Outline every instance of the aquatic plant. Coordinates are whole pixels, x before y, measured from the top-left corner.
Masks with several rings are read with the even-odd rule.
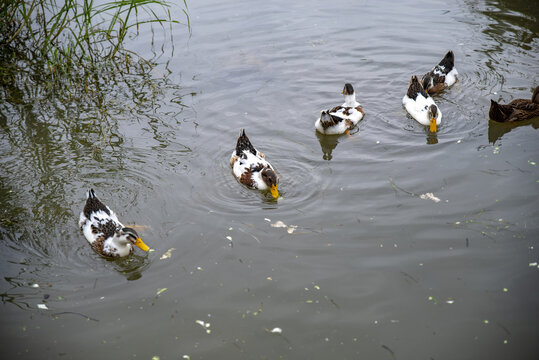
[[[113,60],[115,57],[133,53],[123,47],[127,35],[131,32],[138,32],[142,25],[156,23],[160,24],[180,22],[172,18],[169,3],[159,0],[121,0],[95,4],[93,0],[68,0],[59,3],[54,0],[13,0],[4,2],[0,6],[0,51],[4,53],[13,51],[37,61],[42,60],[49,71],[54,72],[61,70],[66,71],[78,66],[88,67],[100,62]],[[186,26],[190,29],[186,0],[182,10],[186,20]]]

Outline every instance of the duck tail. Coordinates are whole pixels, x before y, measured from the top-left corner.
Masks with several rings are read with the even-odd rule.
[[[91,187],[91,189],[87,191],[87,199],[92,199],[96,198],[95,192]]]
[[[418,94],[420,94],[426,98],[430,97],[429,96],[426,92],[423,87],[419,81],[417,75],[412,75],[407,93],[408,97],[414,100],[416,100]]]
[[[255,148],[254,148],[246,134],[244,129],[242,128],[240,131],[236,147],[236,155],[239,156],[241,155],[243,151],[248,151],[255,155],[257,154],[257,152]]]
[[[449,50],[441,61],[440,60],[439,66],[443,66],[445,69],[449,70],[453,68],[454,66],[454,54],[450,49],[450,52]]]
[[[508,116],[503,110],[502,106],[495,101],[491,99],[491,104],[489,112],[489,118],[497,122],[505,122]]]

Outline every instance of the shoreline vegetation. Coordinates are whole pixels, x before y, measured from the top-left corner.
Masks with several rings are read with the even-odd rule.
[[[172,25],[177,24],[184,25],[190,34],[191,30],[186,0],[180,5],[160,0],[105,0],[97,3],[93,0],[11,0],[0,3],[0,103],[0,124],[19,124],[29,119],[43,123],[60,125],[67,133],[89,130],[93,141],[109,146],[118,135],[116,129],[119,115],[131,116],[142,110],[149,111],[162,92],[162,85],[167,83],[166,73],[156,77],[152,70],[157,64],[151,59],[146,59],[125,47],[126,40],[135,38],[140,32],[156,26],[161,27],[172,43]],[[148,46],[157,46],[152,39]]]
[[[136,36],[143,25],[152,24],[166,25],[181,24],[178,20],[174,19],[171,13],[171,3],[159,0],[124,0],[105,2],[97,5],[93,0],[67,0],[63,3],[56,0],[11,0],[0,5],[0,49],[3,57],[13,51],[28,60],[41,61],[44,70],[54,74],[60,72],[68,72],[79,67],[88,68],[102,63],[132,56],[142,57],[124,47],[124,42],[127,36]],[[186,1],[184,0],[182,12],[185,16],[185,24],[190,32],[190,25]]]

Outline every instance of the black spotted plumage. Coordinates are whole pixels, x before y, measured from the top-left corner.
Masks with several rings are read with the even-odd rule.
[[[250,151],[253,155],[257,155],[257,150],[254,148],[249,139],[246,135],[244,129],[242,129],[241,133],[237,140],[236,150],[236,154],[237,156],[241,156],[244,150]]]
[[[430,97],[429,96],[425,91],[423,87],[420,83],[417,77],[418,76],[413,75],[411,79],[407,94],[408,97],[414,100],[416,100],[417,96],[420,94],[426,98]]]
[[[321,124],[324,129],[326,129],[332,126],[335,126],[345,119],[342,118],[331,114],[331,112],[335,112],[341,109],[343,107],[341,106],[337,106],[335,107],[329,111],[325,111],[321,114],[320,121]]]
[[[97,233],[102,233],[105,238],[113,237],[120,228],[114,221],[110,220],[105,220],[107,221],[101,221],[99,224],[99,229],[92,225],[92,230],[96,229]]]
[[[110,212],[108,208],[97,198],[93,189],[90,189],[88,193],[88,197],[83,211],[84,214],[89,220],[91,213],[96,212],[100,210],[104,211],[107,215],[110,215]]]

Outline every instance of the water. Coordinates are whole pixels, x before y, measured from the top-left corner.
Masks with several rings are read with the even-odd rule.
[[[488,124],[490,98],[507,102],[515,98],[528,98],[539,83],[538,9],[525,1],[343,2],[228,2],[208,0],[189,4],[193,32],[190,38],[183,27],[173,27],[174,42],[160,40],[161,31],[143,32],[129,47],[148,57],[159,56],[162,64],[151,73],[157,88],[140,86],[137,95],[150,101],[138,106],[129,89],[104,94],[108,108],[99,110],[79,103],[65,104],[40,96],[40,83],[14,87],[3,100],[0,113],[1,270],[3,357],[83,359],[107,358],[214,359],[329,359],[536,359],[539,294],[534,290],[539,278],[538,171],[537,118],[519,126]],[[145,225],[141,236],[154,252],[119,261],[107,261],[93,253],[76,226],[89,186],[128,224]],[[400,105],[411,75],[425,73],[451,49],[455,52],[459,83],[435,98],[445,117],[434,139]],[[227,162],[241,127],[279,172],[282,197],[276,202],[235,182]],[[343,82],[352,82],[367,115],[350,137],[320,137],[313,129],[319,110],[341,103]],[[102,130],[98,115],[106,109],[111,120]],[[430,191],[440,202],[419,198]],[[271,227],[281,220],[288,228]]]

